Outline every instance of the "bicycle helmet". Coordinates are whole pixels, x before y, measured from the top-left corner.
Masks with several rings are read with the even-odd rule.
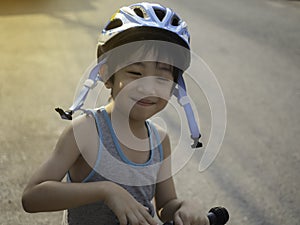
[[[188,31],[186,22],[184,21],[171,9],[158,4],[143,2],[120,8],[111,18],[110,20],[102,31],[99,38],[98,45],[98,58],[105,52],[111,49],[129,42],[144,40],[161,40],[175,43],[190,49],[190,36]]]
[[[177,86],[174,91],[174,95],[177,97],[178,101],[184,108],[191,133],[191,138],[195,141],[192,145],[193,148],[202,147],[202,143],[198,142],[201,136],[194,115],[189,99],[187,95],[184,80],[182,76],[183,72],[190,64],[190,36],[188,31],[186,22],[184,21],[171,9],[155,3],[143,2],[120,8],[111,18],[102,31],[99,38],[97,48],[97,54],[98,64],[91,70],[90,74],[77,98],[67,112],[59,108],[55,108],[60,114],[63,119],[72,119],[72,115],[75,111],[80,110],[85,111],[82,107],[90,89],[92,89],[101,79],[98,73],[101,66],[106,62],[107,58],[103,54],[117,47],[129,43],[146,40],[156,40],[170,42],[181,46],[188,50],[188,54],[184,55],[182,59],[185,65],[182,69],[178,77]]]

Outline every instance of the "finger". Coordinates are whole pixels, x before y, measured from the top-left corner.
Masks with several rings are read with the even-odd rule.
[[[201,220],[202,223],[200,224],[206,225],[210,225],[210,224],[209,220],[207,216],[204,216],[202,222]]]
[[[157,225],[158,224],[156,220],[155,222],[155,220],[150,214],[148,211],[143,210],[140,212],[142,216],[146,222],[146,224],[155,225]]]
[[[136,216],[138,220],[138,224],[141,225],[149,225],[148,221],[147,220],[142,214],[140,214],[136,215]]]
[[[192,225],[210,225],[208,217],[206,215],[202,215],[194,219]]]
[[[205,221],[200,218],[193,218],[195,219],[191,219],[191,225],[207,225]]]
[[[178,215],[180,214],[175,214],[174,217],[174,224],[177,225],[183,225],[183,222],[180,216]]]
[[[130,225],[139,225],[139,221],[137,217],[134,212],[131,212],[127,214],[127,219]]]
[[[117,216],[119,221],[120,225],[127,225],[128,223],[127,222],[127,218],[124,214],[120,216]]]
[[[179,213],[179,216],[181,220],[184,225],[191,225],[191,223],[190,219],[187,215],[183,213]]]

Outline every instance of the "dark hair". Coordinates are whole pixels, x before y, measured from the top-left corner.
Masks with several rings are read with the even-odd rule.
[[[177,82],[179,74],[188,68],[190,63],[190,50],[188,45],[175,33],[152,27],[134,27],[136,28],[131,28],[118,34],[103,44],[98,45],[97,53],[98,61],[102,61],[103,57],[107,59],[108,71],[108,75],[107,80],[114,76],[112,75],[120,69],[135,62],[148,61],[154,61],[169,64],[173,67],[173,71],[174,81]],[[147,61],[147,56],[150,52],[154,52],[155,57],[149,57],[152,59]]]
[[[179,74],[183,72],[183,69],[179,68],[175,62],[177,57],[173,53],[173,55],[168,52],[170,51],[161,51],[159,46],[147,43],[139,42],[129,46],[122,46],[120,50],[112,51],[105,55],[106,59],[106,63],[108,67],[107,77],[103,78],[104,81],[109,80],[113,81],[113,77],[116,72],[121,69],[129,65],[133,64],[137,62],[159,62],[167,64],[172,66],[173,77],[176,84],[178,79]]]

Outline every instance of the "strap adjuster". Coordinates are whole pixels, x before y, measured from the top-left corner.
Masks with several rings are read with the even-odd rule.
[[[191,139],[192,138],[194,142],[191,146],[193,148],[199,148],[203,147],[202,141],[201,143],[199,140],[201,138],[201,134],[199,134],[199,137],[195,138],[194,139],[191,135]]]
[[[190,101],[188,97],[189,96],[183,96],[179,99],[178,100],[178,101],[181,106],[183,106],[190,103]]]

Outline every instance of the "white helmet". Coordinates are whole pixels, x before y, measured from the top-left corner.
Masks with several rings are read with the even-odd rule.
[[[98,45],[98,58],[105,52],[111,49],[129,42],[143,40],[160,40],[167,41],[182,45],[188,49],[190,49],[190,36],[188,31],[186,22],[184,21],[171,9],[158,4],[153,3],[143,2],[120,8],[111,18],[110,20],[102,31],[99,38]]]

